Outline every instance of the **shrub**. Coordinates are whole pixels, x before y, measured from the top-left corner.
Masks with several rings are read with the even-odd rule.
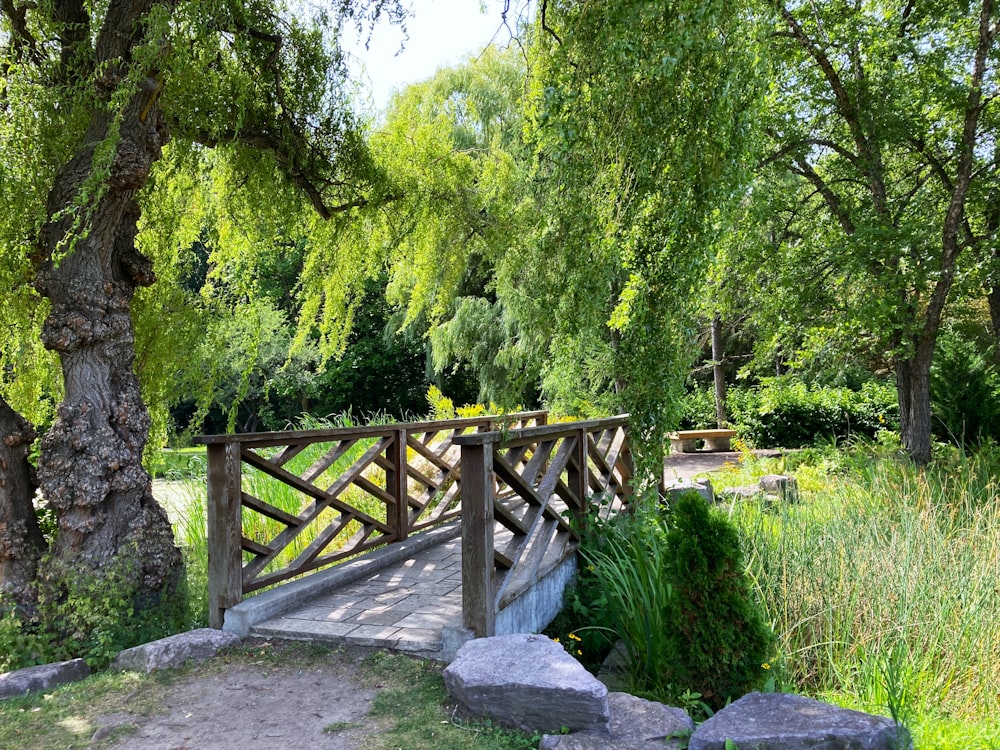
[[[570,639],[569,652],[594,669],[594,651],[607,652],[609,633],[623,642],[629,657],[628,688],[634,693],[677,705],[701,698],[713,709],[759,685],[764,676],[773,638],[750,594],[735,530],[722,515],[711,513],[697,492],[680,498],[672,515],[655,508],[637,508],[633,514],[588,524],[581,552],[585,565],[564,609],[548,632]]]
[[[975,444],[985,438],[1000,439],[1000,377],[994,364],[978,345],[950,331],[946,331],[939,337],[931,373],[931,393],[935,433],[941,438],[965,445]]]
[[[898,410],[895,389],[890,383],[871,380],[857,390],[809,385],[791,375],[764,379],[759,386],[730,388],[727,395],[727,410],[730,422],[737,427],[742,437],[759,446],[795,448],[812,445],[835,438],[861,436],[873,438],[882,430],[898,429]],[[683,408],[685,427],[705,427],[714,424],[714,401],[710,390],[688,394]]]
[[[8,605],[0,614],[0,668],[7,670],[82,656],[92,668],[104,667],[120,650],[184,630],[190,625],[186,585],[182,575],[172,590],[163,593],[157,601],[141,602],[137,608],[135,576],[130,572],[137,559],[135,555],[123,554],[114,563],[97,572],[51,560],[43,562],[44,574],[40,577],[37,611],[30,617],[20,616]]]
[[[722,514],[711,511],[698,493],[691,491],[681,495],[673,506],[673,526],[667,537],[668,560],[666,574],[672,586],[670,605],[667,610],[665,678],[671,683],[699,693],[703,701],[715,709],[757,687],[763,682],[774,645],[774,638],[753,598],[736,529]]]

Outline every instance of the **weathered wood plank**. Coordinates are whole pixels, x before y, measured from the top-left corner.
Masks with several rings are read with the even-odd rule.
[[[390,504],[387,508],[387,519],[393,528],[394,539],[401,541],[408,537],[410,524],[408,502],[408,454],[407,447],[408,441],[407,434],[404,428],[394,431],[392,444],[386,449],[386,458],[392,463],[392,469],[386,469],[385,482]]]
[[[320,457],[309,467],[302,473],[301,478],[307,482],[312,483],[349,451],[360,440],[356,439],[346,439],[339,442]]]
[[[240,449],[237,444],[212,444],[207,449],[207,514],[209,617],[210,627],[222,629],[225,610],[239,603],[243,597],[242,574],[241,473]]]
[[[425,430],[438,432],[449,429],[471,428],[481,424],[488,425],[497,419],[497,415],[486,415],[481,417],[463,418],[434,421],[429,420],[397,424],[390,427],[379,425],[325,429],[233,434],[201,435],[193,438],[193,443],[202,445],[236,443],[242,446],[263,447],[283,446],[299,443],[329,442],[344,437],[364,437],[383,436],[392,429],[403,429],[415,433]],[[511,416],[530,418],[534,415],[543,416],[548,413],[541,410],[532,412],[521,412]]]
[[[496,618],[494,589],[493,468],[493,451],[491,446],[471,445],[462,451],[461,467],[463,504],[462,521],[462,557],[463,613],[463,624],[475,633],[477,637],[486,637],[494,635]]]
[[[381,450],[383,446],[376,444],[346,472],[326,490],[309,483],[298,476],[272,464],[251,452],[244,452],[244,461],[254,467],[281,481],[314,500],[313,504],[302,512],[299,517],[303,525],[310,523],[327,507],[352,514],[364,523],[371,523],[384,532],[391,533],[390,527],[384,522],[374,518],[345,502],[338,499],[338,495],[357,478],[370,462],[373,454]]]
[[[301,519],[269,504],[248,493],[244,492],[241,495],[243,506],[251,509],[263,515],[286,525],[287,526],[298,526],[302,523]]]

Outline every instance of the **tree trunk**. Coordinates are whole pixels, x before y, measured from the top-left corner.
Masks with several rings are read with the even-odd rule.
[[[725,375],[723,366],[724,354],[721,330],[720,314],[716,313],[713,318],[711,329],[711,339],[713,366],[714,392],[717,427],[722,428],[727,427],[726,398],[726,388]]]
[[[31,589],[39,559],[46,548],[39,526],[33,503],[36,486],[34,469],[28,459],[28,453],[36,434],[32,426],[11,408],[4,399],[0,397],[0,593],[10,596],[15,604],[21,607],[30,606],[32,599]]]
[[[137,251],[134,242],[140,210],[134,196],[144,184],[166,138],[156,97],[159,84],[149,77],[138,86],[121,119],[120,136],[104,192],[85,209],[75,207],[81,193],[95,189],[84,181],[92,173],[95,148],[110,136],[113,119],[103,106],[94,108],[90,125],[73,158],[58,173],[47,205],[50,220],[42,229],[41,240],[46,261],[37,268],[37,287],[50,301],[52,308],[41,332],[44,345],[59,353],[66,391],[53,425],[43,439],[37,476],[46,502],[57,512],[58,529],[53,544],[53,562],[100,571],[113,561],[133,565],[126,569],[139,598],[153,599],[177,581],[182,565],[166,513],[153,498],[150,478],[141,463],[150,423],[133,368],[134,337],[130,305],[136,286],[154,283],[151,263]],[[70,222],[85,210],[90,210],[85,232],[79,232]],[[125,19],[124,37],[134,32],[135,19]]]
[[[919,465],[926,465],[930,460],[931,448],[930,370],[933,353],[933,344],[917,346],[912,357],[896,359],[896,373],[902,445],[912,460]]]

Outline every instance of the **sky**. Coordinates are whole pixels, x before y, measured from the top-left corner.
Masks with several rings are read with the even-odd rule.
[[[405,42],[401,30],[386,23],[380,24],[373,30],[368,50],[364,49],[364,40],[348,37],[343,40],[354,58],[350,67],[355,79],[367,84],[377,110],[384,111],[393,90],[432,77],[438,68],[460,62],[469,54],[476,55],[493,40],[502,47],[510,41],[510,33],[503,25],[501,14],[505,8],[503,0],[405,0],[403,5],[412,8],[413,15],[407,22],[408,38]],[[511,0],[508,17],[513,28],[519,10],[525,5],[524,0]]]

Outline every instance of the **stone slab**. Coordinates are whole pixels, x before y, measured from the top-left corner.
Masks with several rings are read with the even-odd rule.
[[[671,504],[682,494],[689,491],[697,492],[707,503],[712,504],[715,499],[713,487],[709,479],[700,479],[696,480],[680,479],[665,482],[665,488],[666,496]]]
[[[913,747],[907,731],[888,718],[841,708],[802,696],[777,693],[750,693],[718,712],[695,730],[690,739],[689,750],[726,750],[726,741],[731,740],[741,750],[906,750]]]
[[[693,722],[684,710],[619,692],[609,694],[610,720],[607,731],[591,731],[577,732],[565,735],[544,735],[539,746],[539,750],[682,750],[693,729]]]
[[[461,646],[453,662],[444,670],[444,681],[449,692],[467,714],[490,718],[504,725],[527,731],[555,732],[565,727],[571,730],[607,730],[609,718],[608,689],[566,652],[561,645],[542,635],[514,634],[474,640]]]
[[[24,695],[31,692],[41,692],[60,685],[81,680],[90,675],[90,669],[83,659],[75,659],[67,661],[35,666],[0,674],[0,699]]]
[[[241,640],[236,634],[210,628],[202,628],[171,636],[128,649],[119,653],[112,664],[112,668],[150,673],[156,670],[180,667],[189,661],[202,662],[215,656],[220,649],[240,644]]]

